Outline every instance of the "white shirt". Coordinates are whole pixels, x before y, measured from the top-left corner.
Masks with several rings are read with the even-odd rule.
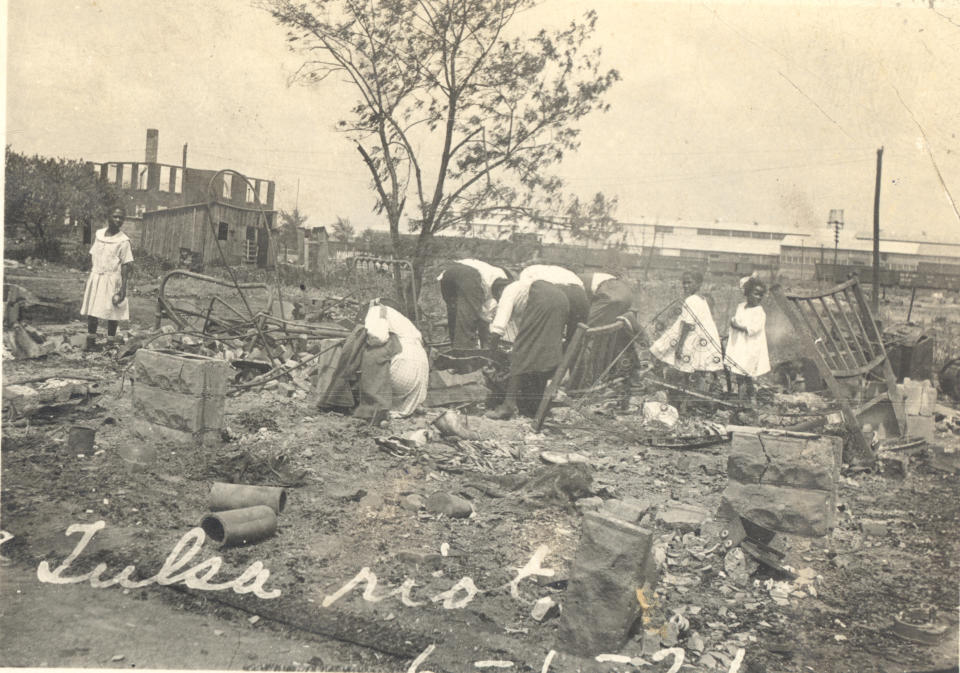
[[[505,336],[514,316],[520,317],[525,309],[533,280],[518,280],[505,287],[499,301],[495,315],[489,329],[491,333]]]
[[[552,265],[532,265],[522,269],[518,279],[531,282],[540,280],[560,285],[572,285],[583,287],[583,283],[577,274],[563,267]]]
[[[599,272],[595,272],[592,277],[591,287],[590,290],[591,294],[595,294],[600,284],[608,280],[614,279],[617,277],[610,274]]]
[[[367,331],[367,341],[372,345],[383,345],[388,341],[391,333],[396,334],[401,340],[422,341],[421,333],[411,321],[401,313],[390,307],[383,305],[374,305],[368,310],[364,321],[364,326]]]
[[[482,309],[482,318],[489,323],[492,319],[498,302],[492,297],[492,284],[498,279],[507,279],[507,274],[503,269],[480,260],[469,258],[465,259],[457,260],[456,263],[464,265],[473,268],[479,272],[481,277],[481,282],[484,294],[484,303]],[[446,271],[444,271],[437,277],[437,281],[441,281]]]

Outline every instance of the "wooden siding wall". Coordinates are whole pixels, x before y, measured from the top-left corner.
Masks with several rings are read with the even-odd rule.
[[[257,227],[259,223],[259,212],[236,208],[222,204],[216,204],[211,208],[212,227],[205,204],[152,212],[145,215],[141,238],[141,246],[148,253],[174,264],[180,263],[181,249],[187,248],[194,253],[202,253],[202,264],[216,266],[222,263],[216,239],[220,221],[228,224],[227,240],[218,241],[228,264],[240,265],[245,263],[247,227]],[[271,268],[275,257],[275,245],[271,245],[266,257]],[[258,240],[265,244],[267,235],[261,230],[257,230]]]

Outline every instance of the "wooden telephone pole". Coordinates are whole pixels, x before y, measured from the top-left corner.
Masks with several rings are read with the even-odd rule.
[[[879,211],[883,146],[877,150],[876,176],[873,221],[873,267],[872,271],[873,288],[871,306],[875,320],[879,320],[880,270],[880,263],[879,242],[880,234]]]

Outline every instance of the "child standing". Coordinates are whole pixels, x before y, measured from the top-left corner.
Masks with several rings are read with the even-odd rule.
[[[751,402],[755,402],[756,392],[754,379],[770,371],[770,364],[765,329],[765,312],[760,304],[766,292],[765,284],[755,275],[740,280],[746,300],[738,305],[735,315],[730,320],[731,329],[725,355],[725,365],[738,377],[738,395],[741,400],[748,396]]]
[[[700,293],[703,277],[701,272],[684,272],[682,279],[683,290],[686,295],[679,318],[650,347],[651,354],[688,376],[694,372],[703,373],[720,371],[723,367],[720,345],[720,338],[707,301]]]

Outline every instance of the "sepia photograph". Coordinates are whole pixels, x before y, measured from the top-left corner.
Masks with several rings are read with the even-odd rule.
[[[0,460],[0,669],[596,673],[960,673],[960,0],[0,0],[4,57],[3,330]]]

